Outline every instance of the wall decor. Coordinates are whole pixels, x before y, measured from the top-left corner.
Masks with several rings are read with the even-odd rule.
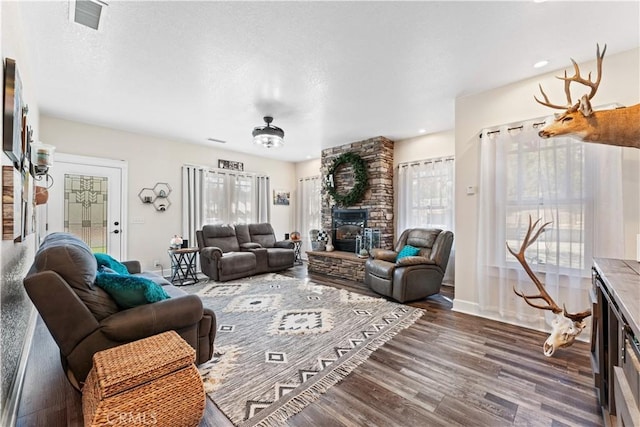
[[[274,190],[273,193],[273,201],[274,205],[287,205],[287,207],[290,203],[290,192],[289,192],[282,190]]]
[[[628,107],[597,111],[593,111],[590,101],[596,93],[602,77],[602,63],[606,50],[606,44],[601,54],[597,44],[597,72],[596,81],[591,81],[591,72],[586,79],[581,76],[577,63],[571,58],[575,74],[568,78],[565,70],[564,77],[557,76],[557,78],[564,81],[564,89],[567,100],[567,105],[551,104],[541,85],[539,85],[544,101],[534,97],[537,102],[545,106],[556,109],[565,110],[565,112],[558,115],[552,123],[541,130],[538,134],[541,138],[547,138],[565,135],[575,137],[585,142],[591,142],[617,146],[640,148],[640,104]],[[573,105],[571,100],[570,85],[573,81],[591,88],[589,94],[585,94]]]
[[[4,109],[3,150],[11,160],[16,168],[20,169],[23,155],[22,144],[23,111],[22,94],[22,86],[15,60],[7,57],[5,61],[4,88]]]
[[[21,180],[21,174],[12,166],[2,166],[2,240],[13,240],[22,236],[21,209],[21,195],[22,191]]]
[[[223,169],[233,170],[240,171],[244,171],[244,166],[242,162],[241,162],[219,159],[218,162],[218,168]]]
[[[544,231],[550,222],[540,225],[541,218],[534,222],[529,215],[529,226],[518,252],[514,251],[507,242],[507,250],[516,258],[536,287],[540,294],[534,295],[527,295],[513,287],[514,292],[529,305],[535,308],[551,311],[556,315],[552,322],[552,332],[543,345],[543,354],[548,357],[552,356],[557,349],[570,346],[574,343],[575,339],[582,331],[586,325],[585,319],[593,314],[590,308],[578,313],[569,313],[565,307],[561,308],[546,290],[544,285],[529,266],[525,256],[526,249],[533,244]]]
[[[168,197],[172,191],[171,186],[167,183],[157,182],[152,189],[148,187],[142,188],[138,194],[139,199],[145,204],[152,204],[156,210],[160,212],[164,212],[170,207],[171,203]]]
[[[357,154],[352,152],[345,152],[334,160],[325,179],[325,188],[328,193],[334,200],[337,205],[346,207],[351,206],[359,202],[364,196],[368,182],[366,162]],[[354,173],[355,183],[351,190],[343,194],[338,191],[335,181],[335,175],[338,169],[345,164],[349,164],[353,169]]]

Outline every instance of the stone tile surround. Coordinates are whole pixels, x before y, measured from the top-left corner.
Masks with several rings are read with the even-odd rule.
[[[351,280],[362,283],[364,282],[364,265],[367,258],[360,258],[354,253],[339,251],[328,252],[324,251],[307,251],[308,258],[307,269],[309,273],[316,273]]]
[[[334,160],[345,152],[355,152],[367,163],[368,187],[363,198],[357,205],[349,206],[335,206],[344,209],[368,209],[367,227],[381,229],[381,248],[392,249],[394,241],[394,217],[393,158],[394,142],[384,137],[380,136],[373,138],[323,150],[321,158],[321,169],[322,179],[326,176]],[[308,251],[308,271],[351,280],[363,283],[364,279],[364,264],[366,259],[357,257],[355,253],[336,251],[330,252]],[[343,165],[335,172],[334,181],[336,186],[341,194],[349,192],[354,184],[354,174],[352,168],[348,165]],[[323,187],[322,191],[321,222],[322,228],[328,231],[332,228],[331,210],[334,202]]]

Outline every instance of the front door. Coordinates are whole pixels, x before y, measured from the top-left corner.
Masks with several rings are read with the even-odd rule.
[[[55,157],[55,161],[49,172],[54,183],[49,190],[49,201],[47,205],[47,233],[58,232],[68,232],[79,237],[95,252],[107,253],[116,259],[126,259],[124,233],[126,192],[125,188],[127,164],[122,161],[64,154],[58,153]]]

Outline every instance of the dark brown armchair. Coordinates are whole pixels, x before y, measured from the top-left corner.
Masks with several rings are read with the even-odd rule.
[[[123,262],[131,275],[143,275],[161,285],[172,298],[123,310],[103,289],[94,284],[98,267],[95,257],[87,245],[77,237],[67,233],[52,233],[45,238],[37,252],[32,266],[23,282],[27,293],[37,309],[59,348],[62,364],[68,378],[73,386],[80,389],[92,365],[92,357],[96,352],[174,329],[196,352],[196,363],[201,364],[212,358],[216,324],[215,314],[210,309],[205,308],[197,295],[189,295],[171,284],[160,276],[140,271],[140,263],[136,261]]]
[[[378,293],[392,298],[402,303],[415,300],[421,299],[439,292],[448,262],[454,237],[452,232],[438,229],[429,229],[415,228],[405,230],[399,238],[394,250],[375,249],[371,251],[370,257],[365,264],[365,283]],[[402,258],[397,260],[398,255],[407,244],[420,250],[417,255]]]

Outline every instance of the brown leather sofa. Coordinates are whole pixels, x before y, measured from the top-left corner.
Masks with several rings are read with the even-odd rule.
[[[246,224],[233,226],[223,225],[206,225],[196,232],[200,253],[201,271],[215,281],[226,281],[258,274],[281,271],[293,267],[295,255],[292,241],[277,241],[272,227],[268,222],[258,224]]]
[[[52,233],[45,238],[37,252],[33,264],[23,282],[27,292],[37,309],[59,348],[63,367],[72,385],[80,390],[92,365],[93,353],[173,329],[196,350],[196,363],[201,364],[212,358],[216,324],[215,313],[203,306],[199,296],[187,294],[158,275],[142,272],[138,261],[123,262],[130,273],[147,277],[160,284],[171,298],[158,302],[121,310],[112,298],[103,290],[94,284],[98,266],[95,256],[83,241],[69,233]]]
[[[396,244],[394,250],[374,249],[365,263],[365,283],[373,290],[378,293],[392,298],[400,302],[406,302],[421,299],[439,292],[448,262],[454,237],[452,232],[435,229],[414,228],[406,230],[402,233]],[[410,256],[396,260],[399,253],[405,245],[410,245],[419,249],[419,253],[415,256]]]

